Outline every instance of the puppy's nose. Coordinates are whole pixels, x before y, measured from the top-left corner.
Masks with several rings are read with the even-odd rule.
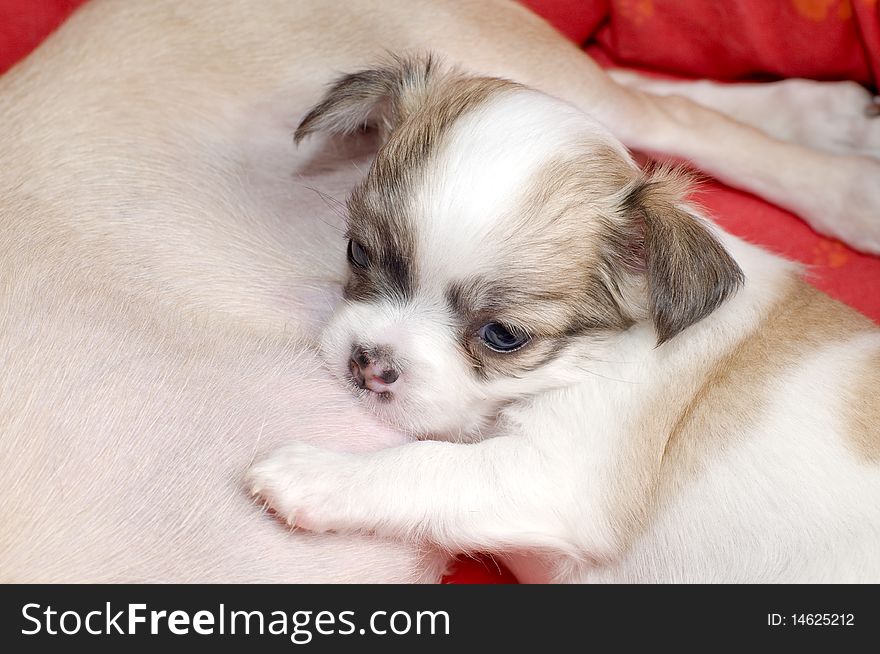
[[[377,393],[391,392],[393,384],[398,380],[400,375],[387,355],[369,351],[358,347],[352,354],[349,366],[353,378],[360,388],[370,390]]]

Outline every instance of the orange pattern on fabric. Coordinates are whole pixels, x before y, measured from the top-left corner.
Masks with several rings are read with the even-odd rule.
[[[836,0],[792,0],[793,5],[800,16],[816,22],[824,21],[827,17],[831,6],[836,3]]]
[[[813,264],[833,268],[840,268],[844,266],[849,262],[850,256],[848,248],[839,241],[826,239],[817,243],[813,250]]]
[[[815,22],[821,22],[826,20],[832,14],[831,9],[836,6],[836,17],[842,21],[847,21],[852,19],[854,11],[854,3],[859,3],[867,7],[869,10],[874,8],[877,4],[878,0],[791,0],[793,6],[798,14],[802,17]]]
[[[653,0],[620,0],[616,7],[624,17],[639,25],[643,23],[653,16],[654,12]]]

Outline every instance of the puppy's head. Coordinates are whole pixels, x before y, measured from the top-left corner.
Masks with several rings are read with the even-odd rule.
[[[345,132],[365,126],[380,129],[385,140],[367,176],[348,201],[349,274],[343,301],[323,335],[322,349],[332,369],[350,384],[382,419],[413,434],[464,438],[477,436],[505,403],[578,379],[584,357],[596,352],[609,337],[640,321],[651,320],[661,345],[716,309],[741,284],[741,271],[701,221],[682,202],[677,177],[666,170],[648,177],[635,166],[624,148],[593,120],[566,103],[509,81],[442,71],[428,58],[403,60],[341,78],[300,124],[296,140],[316,131]]]

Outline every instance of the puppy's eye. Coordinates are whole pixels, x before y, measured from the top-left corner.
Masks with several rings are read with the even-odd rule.
[[[523,332],[516,330],[512,330],[497,322],[485,324],[478,332],[478,335],[485,345],[494,351],[498,352],[507,353],[515,351],[525,345],[530,339],[529,335]]]
[[[356,241],[350,239],[348,243],[347,255],[349,262],[354,266],[360,268],[366,268],[369,264],[369,258],[366,251],[362,245]]]

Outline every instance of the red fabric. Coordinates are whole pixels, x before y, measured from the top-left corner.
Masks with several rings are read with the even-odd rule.
[[[720,2],[692,0],[524,0],[574,42],[601,46],[603,59],[682,75],[727,79],[800,76],[818,79],[852,79],[876,86],[880,69],[880,0],[727,0]],[[856,253],[840,243],[820,236],[795,217],[756,198],[710,182],[698,193],[698,200],[728,230],[783,255],[810,264],[814,284],[880,322],[880,259]],[[0,0],[0,73],[29,52],[83,0]],[[488,559],[464,559],[446,582],[451,583],[515,583],[513,577]]]
[[[877,0],[728,0],[720,3],[695,0],[614,0],[615,17],[597,38],[620,63],[650,67],[689,76],[722,79],[740,79],[761,76],[824,79],[851,79],[867,84],[877,83],[877,40],[866,41],[863,25],[877,25],[878,15]],[[662,47],[658,47],[657,34],[662,34]]]
[[[582,44],[588,40],[609,15],[612,0],[526,0],[522,2],[545,19],[570,40]]]
[[[823,80],[851,79],[876,88],[880,66],[880,0],[726,0],[714,3],[700,0],[524,0],[526,4],[543,16],[569,38],[583,45],[591,36],[619,64],[660,70],[686,76],[729,80],[761,77],[766,78],[804,77]]]

